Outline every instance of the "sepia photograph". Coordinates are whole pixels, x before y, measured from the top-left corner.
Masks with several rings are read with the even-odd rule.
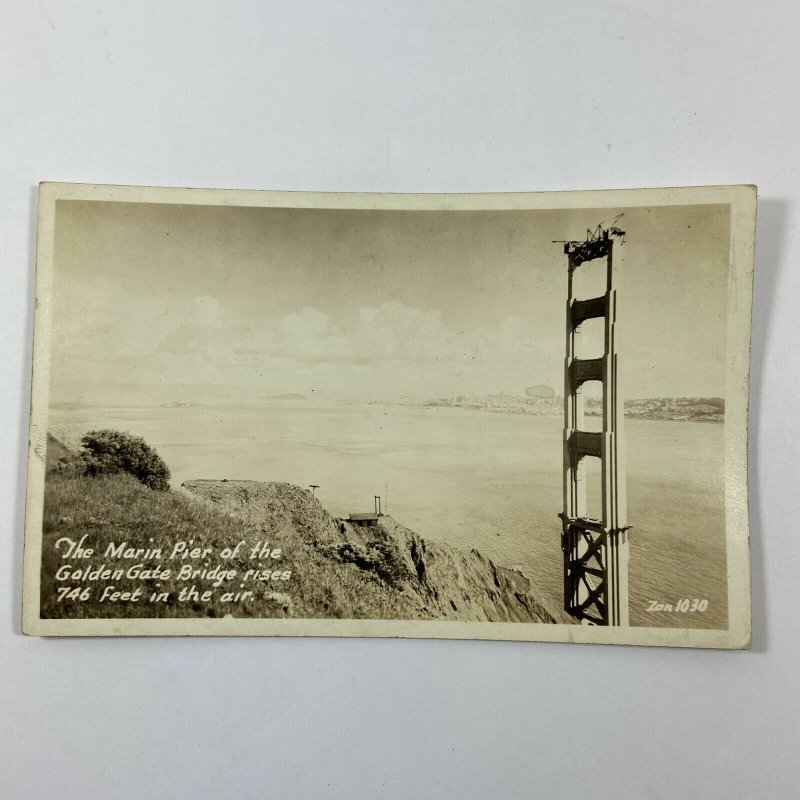
[[[25,562],[24,631],[34,634],[350,635],[521,639],[719,647],[750,646],[750,596],[746,496],[747,387],[755,189],[746,186],[507,195],[365,195],[181,190],[46,184],[40,187],[34,374]]]

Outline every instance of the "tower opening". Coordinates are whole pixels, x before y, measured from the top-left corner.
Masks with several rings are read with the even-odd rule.
[[[605,320],[600,317],[583,320],[575,331],[575,357],[581,359],[594,359],[602,357],[605,352]]]

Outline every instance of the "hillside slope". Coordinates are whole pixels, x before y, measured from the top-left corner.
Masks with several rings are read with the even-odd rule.
[[[290,484],[245,481],[193,480],[183,484],[182,489],[254,527],[282,544],[290,554],[293,545],[309,549],[325,560],[352,565],[394,591],[403,606],[410,601],[413,612],[410,617],[478,621],[570,623],[572,619],[548,607],[532,590],[529,581],[519,572],[499,567],[476,550],[464,551],[446,544],[429,542],[388,516],[381,517],[377,528],[356,527],[332,517],[308,491]],[[296,589],[290,583],[284,591],[291,596]]]

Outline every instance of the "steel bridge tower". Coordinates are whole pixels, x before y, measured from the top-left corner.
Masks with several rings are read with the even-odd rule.
[[[624,235],[619,229],[604,230],[599,227],[594,234],[588,233],[586,241],[565,243],[564,252],[568,257],[568,294],[566,320],[565,403],[563,487],[562,544],[564,563],[564,610],[582,622],[599,625],[625,626],[629,624],[628,597],[629,526],[627,522],[626,473],[623,433],[623,401],[619,388],[619,360],[615,327],[617,310],[613,260],[614,235]],[[587,299],[574,299],[572,278],[581,265],[597,259],[606,259],[606,290],[603,295]],[[604,351],[601,357],[589,359],[576,357],[576,346],[582,323],[597,318],[604,319]],[[585,469],[584,460],[587,456],[600,459],[601,468],[602,504],[601,520],[587,517]],[[598,380],[602,385],[602,432],[584,431],[583,383]]]

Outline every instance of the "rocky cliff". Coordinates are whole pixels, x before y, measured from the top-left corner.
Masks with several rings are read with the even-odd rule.
[[[289,554],[294,549],[313,554],[310,564],[340,564],[342,573],[357,571],[367,582],[376,582],[396,597],[397,613],[406,618],[516,622],[571,623],[572,619],[555,608],[549,608],[522,573],[499,566],[476,550],[464,551],[450,545],[428,541],[388,516],[381,516],[376,527],[357,527],[331,516],[309,492],[291,484],[244,481],[194,480],[183,484],[182,489],[191,496],[243,521],[250,527],[280,543]],[[289,616],[302,614],[303,598],[291,596],[302,590],[302,582],[289,582],[285,589],[284,611]]]

